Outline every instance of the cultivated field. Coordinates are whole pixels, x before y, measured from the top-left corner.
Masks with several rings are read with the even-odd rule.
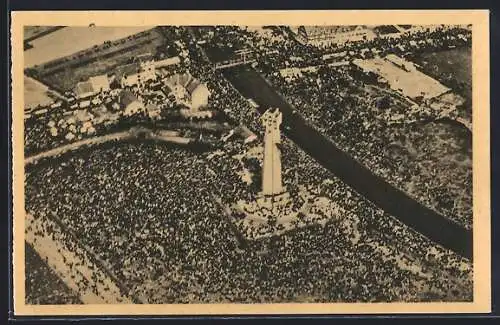
[[[113,42],[110,44],[92,48],[81,52],[75,53],[70,57],[57,61],[53,61],[41,66],[34,70],[36,77],[57,90],[62,91],[73,90],[77,82],[85,80],[92,76],[107,73],[111,71],[118,66],[128,63],[135,57],[147,53],[156,54],[159,47],[165,44],[165,38],[157,29],[153,29],[140,34]]]
[[[106,41],[112,41],[120,39],[152,28],[148,26],[122,27],[95,27],[71,26],[56,31],[36,39],[31,42],[32,48],[24,52],[24,67],[27,68],[42,64],[62,57],[67,56],[82,50],[101,44]]]
[[[54,100],[49,96],[48,88],[42,84],[28,77],[24,77],[24,105],[25,109],[33,108],[39,105],[44,106],[51,104]]]

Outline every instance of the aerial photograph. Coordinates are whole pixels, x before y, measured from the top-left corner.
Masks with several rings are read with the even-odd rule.
[[[24,26],[24,114],[25,304],[30,305],[142,304],[473,302],[472,119],[472,25],[410,25],[232,26],[102,26],[91,24],[84,26]]]

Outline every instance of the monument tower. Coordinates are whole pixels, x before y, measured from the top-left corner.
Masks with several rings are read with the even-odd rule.
[[[269,108],[261,117],[262,124],[265,128],[263,149],[262,172],[262,190],[248,199],[239,199],[232,208],[237,212],[232,219],[245,239],[254,239],[271,236],[295,228],[305,226],[312,223],[321,223],[330,218],[337,215],[339,210],[334,207],[327,197],[318,197],[317,194],[297,184],[289,184],[293,186],[298,186],[299,196],[290,194],[282,183],[280,126],[282,122],[282,114],[278,108]]]
[[[280,133],[280,126],[282,122],[282,114],[277,107],[274,111],[270,109],[263,114],[261,118],[265,128],[264,145],[264,154],[262,180],[262,194],[266,196],[271,196],[283,193],[281,174],[281,153],[278,146],[281,142]]]

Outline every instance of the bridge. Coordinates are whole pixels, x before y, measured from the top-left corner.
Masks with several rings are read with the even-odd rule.
[[[215,70],[223,69],[237,66],[255,62],[256,61],[255,59],[253,50],[248,49],[244,49],[242,50],[238,50],[234,52],[235,56],[232,58],[224,61],[218,62],[215,65]]]

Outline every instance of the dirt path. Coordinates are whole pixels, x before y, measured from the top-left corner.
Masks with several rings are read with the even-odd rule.
[[[104,143],[113,140],[121,140],[130,137],[130,133],[127,131],[125,132],[120,132],[97,137],[87,139],[75,142],[52,149],[29,157],[25,158],[25,165],[34,163],[39,160],[43,158],[53,157],[66,152],[75,150],[79,149],[82,145],[94,145]]]
[[[107,142],[124,140],[130,138],[135,137],[132,131],[125,131],[121,132],[118,132],[101,136],[99,136],[75,142],[65,145],[31,156],[25,158],[25,165],[36,163],[40,159],[52,157],[65,153],[65,152],[77,150],[81,147],[85,145],[89,146],[101,144]],[[149,139],[179,144],[186,144],[190,143],[193,139],[184,137],[176,136],[165,136],[153,134],[149,134]],[[149,132],[151,130],[146,130]]]

